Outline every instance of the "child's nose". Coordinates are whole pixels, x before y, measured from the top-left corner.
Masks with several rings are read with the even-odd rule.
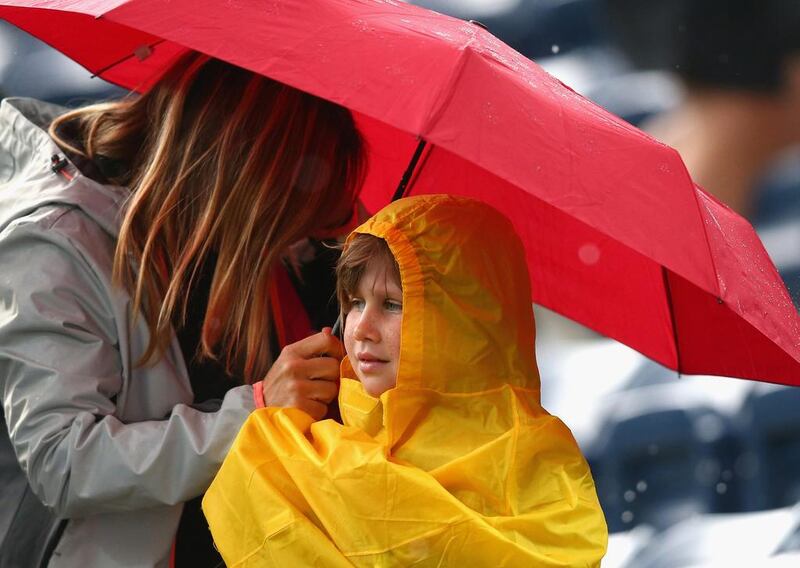
[[[363,311],[354,329],[354,336],[356,340],[365,341],[371,341],[375,342],[379,340],[379,334],[377,330],[377,326],[375,320],[375,316],[372,310],[369,307]]]

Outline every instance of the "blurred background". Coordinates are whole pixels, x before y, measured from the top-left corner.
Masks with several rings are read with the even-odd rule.
[[[413,3],[463,19],[480,21],[491,32],[581,94],[678,150],[696,182],[753,222],[796,303],[800,306],[800,0],[420,0]],[[627,348],[537,306],[537,349],[545,407],[568,424],[589,460],[611,533],[605,567],[752,566],[800,566],[800,389],[726,378],[678,376]],[[83,68],[12,26],[0,21],[0,96],[30,96],[70,106],[125,94],[122,90],[90,76]]]

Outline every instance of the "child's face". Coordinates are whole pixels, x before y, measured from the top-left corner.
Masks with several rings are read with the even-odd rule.
[[[402,290],[399,283],[394,281],[383,265],[369,265],[358,284],[357,291],[351,296],[345,321],[344,342],[350,363],[359,379],[368,393],[375,397],[395,386],[399,361],[402,313]]]

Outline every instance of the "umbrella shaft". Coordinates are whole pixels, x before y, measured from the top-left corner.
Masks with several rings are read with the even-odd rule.
[[[395,201],[403,197],[409,182],[419,161],[423,151],[426,145],[426,141],[424,139],[420,138],[416,149],[407,168],[404,173],[391,201]]]

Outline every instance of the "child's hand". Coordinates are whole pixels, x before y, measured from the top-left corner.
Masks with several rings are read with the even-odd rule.
[[[296,407],[306,412],[316,420],[323,418],[327,411],[327,405],[338,395],[339,363],[344,354],[341,342],[331,334],[330,328],[326,328],[321,332],[285,347],[263,380],[263,395],[265,405],[269,407]]]

